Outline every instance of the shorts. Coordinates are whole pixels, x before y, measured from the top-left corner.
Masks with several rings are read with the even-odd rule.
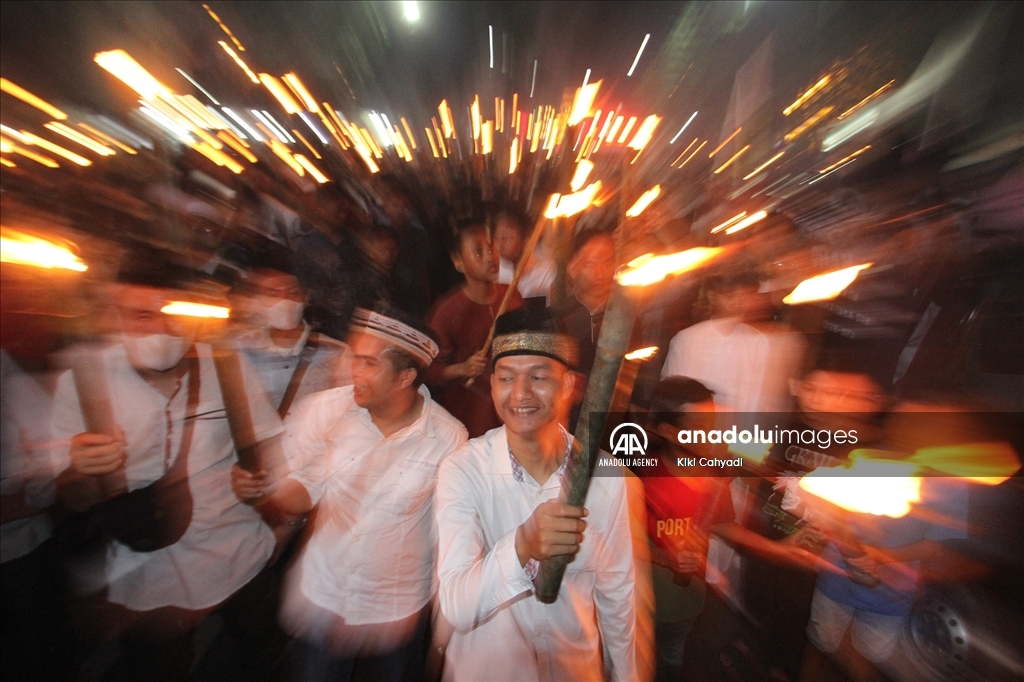
[[[811,606],[811,613],[807,628],[807,635],[812,644],[822,652],[829,654],[836,652],[840,646],[845,633],[849,628],[851,642],[855,650],[868,660],[876,664],[884,663],[891,657],[901,638],[905,622],[905,617],[878,614],[834,602],[819,591],[815,590]]]

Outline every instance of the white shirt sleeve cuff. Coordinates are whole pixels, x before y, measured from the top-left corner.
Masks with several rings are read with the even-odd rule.
[[[533,584],[532,579],[525,568],[521,565],[515,549],[515,542],[516,530],[512,530],[500,538],[496,544],[494,550],[496,558],[506,585],[512,590],[511,597],[527,590],[533,591]]]

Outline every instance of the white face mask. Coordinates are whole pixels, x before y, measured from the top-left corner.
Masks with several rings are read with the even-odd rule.
[[[148,369],[158,371],[166,371],[176,366],[185,355],[192,343],[192,338],[163,334],[159,334],[137,337],[122,333],[122,342],[127,351],[129,361],[132,366],[138,369]]]
[[[293,329],[301,323],[305,305],[303,302],[298,302],[288,299],[282,299],[269,306],[264,305],[262,312],[271,328],[279,330],[288,330]]]

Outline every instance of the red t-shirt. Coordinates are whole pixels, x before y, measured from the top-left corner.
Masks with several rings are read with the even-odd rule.
[[[490,367],[477,377],[471,387],[465,387],[466,380],[462,378],[446,383],[441,380],[441,374],[447,366],[463,362],[481,349],[489,334],[498,309],[509,285],[499,284],[494,302],[489,305],[470,301],[462,285],[443,296],[428,314],[427,323],[437,334],[440,340],[439,354],[427,371],[426,382],[432,389],[438,402],[465,425],[471,439],[502,425],[494,409],[490,393]],[[514,292],[507,308],[508,312],[522,307],[523,301],[519,293]]]
[[[670,551],[681,548],[688,538],[697,527],[705,533],[709,527],[721,523],[736,520],[728,484],[730,479],[692,476],[674,476],[660,460],[657,469],[641,476],[643,482],[647,512],[647,529],[650,540],[662,549]],[[693,551],[697,548],[692,545],[686,548]]]

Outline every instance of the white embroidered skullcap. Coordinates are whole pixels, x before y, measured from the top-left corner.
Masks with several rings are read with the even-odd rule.
[[[356,308],[352,320],[352,325],[359,330],[396,346],[428,366],[439,353],[438,345],[429,336],[407,324],[382,314],[361,308]]]

